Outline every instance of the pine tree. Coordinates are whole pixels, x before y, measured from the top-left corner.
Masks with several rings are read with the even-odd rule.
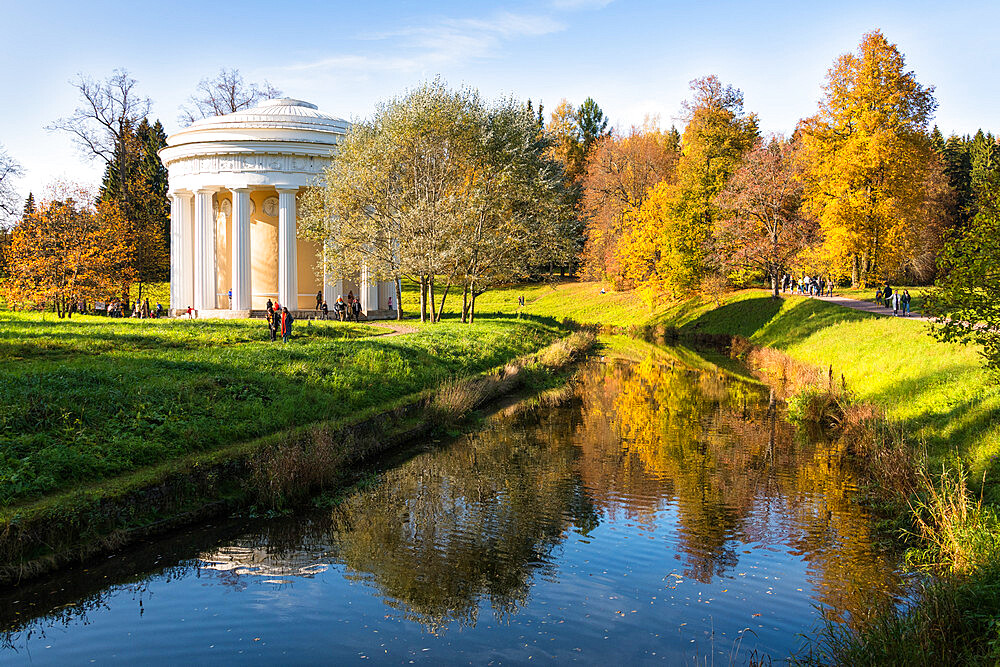
[[[27,199],[26,199],[22,215],[25,216],[35,213],[36,207],[35,200],[33,196],[33,192],[29,192]]]

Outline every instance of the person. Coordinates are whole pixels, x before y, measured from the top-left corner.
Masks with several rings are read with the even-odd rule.
[[[186,312],[189,319],[193,319],[195,317],[194,314],[195,311],[193,310],[192,306],[188,305]]]
[[[273,313],[274,305],[270,299],[268,299],[266,303],[266,310],[268,311],[272,311]]]
[[[882,305],[883,293],[883,289],[881,285],[879,285],[876,291],[875,295],[875,299],[876,305]]]
[[[904,290],[901,299],[901,303],[904,317],[907,317],[910,312],[910,303],[911,297],[908,290]]]
[[[335,304],[335,308],[339,321],[345,321],[346,309],[346,303],[345,303],[342,295],[338,295],[338,298]]]
[[[829,297],[833,297],[834,282],[831,278],[828,282],[828,295]]]
[[[388,297],[387,306],[389,311],[393,311],[393,298],[394,297],[390,296]]]
[[[155,313],[155,317],[158,319],[162,317],[163,315],[163,310],[164,310],[161,303],[157,302],[156,307]]]
[[[518,304],[522,309],[525,305],[525,300],[524,295],[520,295],[518,299]]]
[[[887,282],[883,290],[883,294],[884,306],[887,308],[891,307],[891,298],[893,294],[893,291],[890,285]]]
[[[273,311],[272,320],[276,336],[281,330],[281,321],[282,307],[277,302],[274,306]]]
[[[151,311],[149,302],[148,297],[144,300],[142,309],[143,311],[143,317],[148,319],[151,315]]]
[[[320,311],[323,303],[323,297],[321,289],[316,295],[316,310]]]
[[[322,319],[327,321],[328,317],[328,305],[325,300],[324,300],[321,305]]]
[[[362,310],[361,304],[359,299],[355,299],[352,305],[352,309],[355,322],[359,322],[359,318]]]
[[[231,287],[228,291],[228,298],[229,308],[232,309],[233,305],[232,290]]]
[[[276,329],[277,321],[272,307],[268,307],[265,314],[265,318],[268,326],[270,341],[275,343],[276,337]]]
[[[292,324],[294,320],[291,313],[288,311],[287,307],[283,307],[281,311],[281,318],[280,322],[282,339],[283,343],[287,343],[290,336],[291,336]]]
[[[900,294],[897,290],[897,292],[893,293],[891,299],[891,304],[893,311],[893,315],[895,318],[898,314],[900,303]]]

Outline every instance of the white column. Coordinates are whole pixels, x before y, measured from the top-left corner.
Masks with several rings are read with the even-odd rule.
[[[210,189],[200,189],[195,193],[194,236],[194,308],[198,310],[216,309],[216,287],[215,258],[216,247],[215,236],[215,222],[213,218],[213,204],[212,199],[214,191]]]
[[[366,312],[373,311],[378,309],[378,283],[372,281],[372,276],[366,264],[362,264],[359,289],[360,293],[359,296],[362,305],[362,309]]]
[[[295,196],[297,188],[278,188],[279,197],[278,252],[278,279],[279,301],[282,306],[292,310],[298,310],[296,246],[297,239],[296,230],[296,205]]]
[[[233,233],[232,248],[233,302],[230,307],[234,310],[251,310],[251,276],[250,253],[250,192],[248,188],[238,188],[233,190],[233,221],[232,225]]]
[[[192,204],[192,197],[189,193],[175,192],[171,198],[171,309],[185,309],[193,304],[193,235],[191,210]]]
[[[170,291],[168,308],[181,308],[179,295],[180,287],[179,281],[181,273],[180,268],[181,259],[180,255],[182,230],[180,216],[181,202],[179,196],[170,191]]]
[[[332,312],[337,296],[335,282],[335,278],[328,268],[328,263],[329,255],[332,251],[332,245],[330,241],[324,242],[323,271],[323,297],[328,307]]]

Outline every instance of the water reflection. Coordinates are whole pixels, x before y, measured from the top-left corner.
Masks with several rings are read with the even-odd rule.
[[[711,623],[743,628],[752,609],[792,610],[784,620],[775,620],[769,648],[784,653],[795,649],[794,632],[806,632],[813,622],[793,610],[820,603],[831,617],[860,622],[877,597],[892,598],[898,591],[892,560],[872,547],[870,520],[854,501],[852,481],[822,438],[805,437],[781,418],[780,408],[767,388],[716,369],[696,370],[670,359],[652,357],[642,362],[592,363],[580,375],[573,400],[563,406],[494,416],[481,431],[443,446],[407,454],[405,460],[380,471],[378,484],[351,496],[333,510],[186,534],[145,549],[157,549],[164,564],[151,567],[145,556],[103,568],[103,580],[78,571],[0,596],[0,621],[9,647],[28,646],[29,634],[56,624],[66,627],[122,604],[125,595],[151,608],[146,586],[198,580],[199,587],[174,585],[192,605],[208,595],[205,585],[250,593],[265,585],[279,588],[292,600],[305,595],[299,585],[337,592],[336,596],[368,605],[375,599],[385,605],[380,624],[407,623],[439,637],[452,626],[495,633],[498,625],[533,624],[551,601],[557,608],[567,637],[595,630],[591,614],[573,600],[621,597],[605,589],[630,589],[659,613],[635,617],[640,640],[691,614],[690,603],[676,591],[685,579],[743,596],[718,610]],[[784,572],[756,576],[750,569],[764,566],[759,553],[774,554],[769,562],[787,570],[790,582],[801,569],[801,585],[778,583]],[[610,580],[609,565],[624,560],[629,570]],[[457,655],[470,637],[449,633]],[[480,646],[497,644],[496,636],[476,639]],[[295,617],[279,616],[272,623],[295,623]],[[324,614],[342,614],[332,601]],[[485,609],[493,616],[488,624],[480,616]],[[267,609],[256,599],[255,615]],[[73,641],[87,641],[82,630]]]

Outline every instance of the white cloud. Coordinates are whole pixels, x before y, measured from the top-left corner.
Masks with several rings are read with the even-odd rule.
[[[438,69],[448,65],[499,56],[505,42],[523,38],[538,37],[564,30],[566,26],[549,16],[503,12],[484,18],[455,19],[445,18],[432,23],[390,31],[360,35],[359,40],[373,43],[372,53],[344,53],[278,68],[282,72],[329,71],[373,73],[379,71],[418,72]]]
[[[600,9],[609,5],[614,0],[552,0],[552,6],[557,9],[562,10],[575,10]]]

